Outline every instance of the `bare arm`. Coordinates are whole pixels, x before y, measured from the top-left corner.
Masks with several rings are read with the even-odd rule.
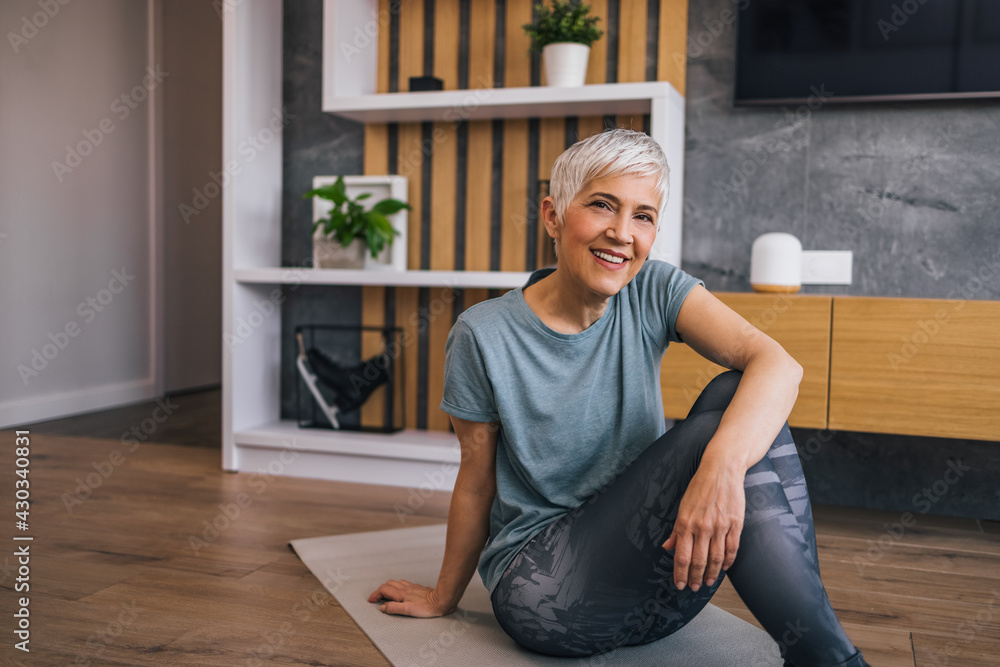
[[[461,462],[449,509],[446,543],[442,566],[436,586],[431,588],[402,580],[389,580],[370,595],[369,602],[386,601],[380,608],[385,613],[424,617],[442,616],[454,611],[476,569],[481,551],[489,536],[489,516],[496,491],[495,456],[499,423],[472,422],[451,416],[461,448]]]
[[[763,457],[787,418],[797,397],[803,369],[779,344],[751,325],[702,287],[697,285],[687,296],[678,314],[676,329],[687,344],[704,357],[723,366],[744,372],[739,386],[704,454],[699,467],[683,497],[674,529],[663,547],[675,550],[675,582],[680,589],[689,584],[696,591],[704,580],[708,586],[715,582],[720,570],[732,565],[736,555],[745,512],[743,485],[746,471]]]

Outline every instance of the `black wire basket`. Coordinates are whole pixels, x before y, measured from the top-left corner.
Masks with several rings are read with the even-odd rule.
[[[403,329],[398,327],[306,324],[296,326],[293,341],[296,366],[296,407],[298,426],[305,428],[329,429],[383,433],[391,433],[403,430],[405,423],[405,369],[402,340]]]

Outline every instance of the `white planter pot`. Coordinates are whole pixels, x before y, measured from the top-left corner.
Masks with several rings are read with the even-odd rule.
[[[585,84],[586,74],[590,50],[589,46],[577,43],[554,43],[543,47],[543,61],[548,86],[563,87],[579,87]]]
[[[365,269],[365,256],[367,252],[367,247],[361,240],[357,239],[345,247],[335,240],[327,237],[323,234],[321,229],[317,229],[316,234],[313,238],[313,268],[322,269]]]

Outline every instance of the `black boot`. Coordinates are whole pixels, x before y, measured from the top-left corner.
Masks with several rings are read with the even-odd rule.
[[[860,650],[855,647],[856,653],[846,661],[839,664],[833,667],[872,667],[865,660]],[[782,667],[810,667],[805,665],[799,666],[787,659],[785,659]]]
[[[309,363],[319,382],[336,393],[334,402],[342,413],[352,412],[361,406],[377,388],[388,381],[390,377],[391,360],[385,353],[376,355],[352,367],[343,367],[317,348],[311,348],[305,352]]]

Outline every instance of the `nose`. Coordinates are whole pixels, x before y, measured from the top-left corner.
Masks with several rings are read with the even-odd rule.
[[[615,240],[622,245],[631,245],[633,241],[633,236],[631,230],[631,223],[627,216],[616,216],[615,220],[608,227],[605,234],[610,238]]]

